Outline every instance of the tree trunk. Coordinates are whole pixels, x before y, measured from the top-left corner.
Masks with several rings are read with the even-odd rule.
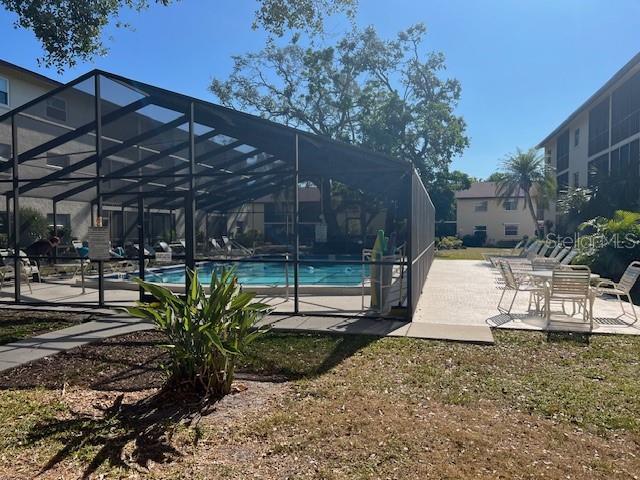
[[[534,222],[534,231],[536,236],[538,236],[538,221],[536,212],[532,202],[532,198],[531,197],[530,192],[525,190],[525,201],[528,208],[531,216]]]
[[[322,178],[321,183],[321,194],[322,208],[325,221],[327,225],[327,235],[328,239],[334,238],[339,235],[339,227],[337,221],[336,214],[332,204],[331,187],[331,183],[330,179]]]

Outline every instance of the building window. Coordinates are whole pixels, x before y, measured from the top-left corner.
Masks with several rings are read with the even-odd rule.
[[[579,172],[574,172],[573,175],[573,186],[577,188],[577,187],[581,186],[579,184]]]
[[[11,148],[10,144],[0,143],[0,162],[6,162],[10,160],[11,156]]]
[[[61,235],[65,237],[64,240],[71,240],[71,238],[65,238],[71,236],[71,218],[70,214],[64,214],[56,213],[56,224],[54,228],[53,215],[54,214],[50,213],[46,215],[47,217],[48,226],[55,232],[54,234],[59,236]]]
[[[569,163],[569,145],[570,141],[569,130],[566,130],[559,136],[557,141],[556,156],[556,170],[559,172],[568,169]]]
[[[507,199],[503,201],[503,206],[504,210],[512,211],[517,209],[518,200],[516,199]]]
[[[580,139],[580,128],[576,128],[574,132],[574,147],[576,147],[579,145]]]
[[[566,191],[569,185],[569,174],[570,173],[566,172],[565,173],[557,176],[557,191],[558,193]]]
[[[488,209],[488,201],[482,201],[480,202],[475,204],[474,209],[475,212],[486,212]]]
[[[6,78],[0,77],[0,105],[9,106],[9,82]]]
[[[52,119],[62,121],[66,121],[67,118],[66,101],[60,98],[53,97],[46,100],[46,116]]]
[[[46,164],[51,167],[54,167],[62,169],[63,168],[69,167],[70,163],[70,157],[67,155],[61,155],[49,152],[48,152],[46,156]]]
[[[591,187],[599,184],[600,180],[605,177],[609,175],[609,154],[604,154],[589,162],[588,169],[588,186]]]
[[[504,227],[504,235],[507,236],[518,236],[518,229],[519,225],[517,224],[505,224]]]
[[[487,229],[488,228],[484,225],[475,225],[474,228],[473,234],[475,235],[479,233],[485,233],[486,235]]]
[[[589,129],[588,152],[588,156],[594,155],[609,147],[609,97],[608,97],[589,111]]]
[[[611,130],[611,141],[612,145],[617,143],[640,131],[640,71],[628,80],[613,93],[611,103],[611,117],[612,121]]]
[[[637,177],[639,172],[640,155],[639,148],[639,140],[636,140],[621,146],[617,149],[611,151],[610,168],[610,173],[612,176],[625,177]]]

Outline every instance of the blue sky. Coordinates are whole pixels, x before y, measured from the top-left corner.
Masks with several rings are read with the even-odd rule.
[[[454,161],[452,166],[479,177],[487,176],[496,169],[504,155],[519,147],[533,146],[554,128],[635,54],[639,48],[640,2],[633,0],[361,0],[356,23],[362,26],[373,24],[383,36],[389,37],[419,20],[427,25],[426,49],[443,51],[447,57],[448,74],[462,82],[462,98],[457,111],[466,119],[471,144],[462,156]],[[0,9],[5,59],[64,81],[97,67],[204,99],[214,100],[207,87],[212,77],[224,78],[232,68],[231,55],[259,49],[264,43],[265,34],[250,28],[256,4],[254,0],[184,0],[168,8],[154,7],[143,13],[127,13],[124,18],[134,25],[134,31],[111,28],[106,33],[110,53],[90,64],[81,64],[60,76],[37,66],[36,59],[42,52],[31,32],[11,29],[12,16]],[[337,39],[349,24],[342,18],[333,18],[328,22],[327,41]]]

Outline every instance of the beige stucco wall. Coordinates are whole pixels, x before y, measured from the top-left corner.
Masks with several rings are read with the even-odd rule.
[[[9,107],[0,104],[0,115],[29,101],[42,95],[53,88],[54,84],[49,84],[11,69],[5,66],[0,65],[0,76],[9,81]]]
[[[487,227],[487,243],[491,244],[503,240],[518,240],[525,235],[532,236],[535,231],[535,225],[527,209],[523,209],[524,205],[524,201],[520,198],[517,210],[505,210],[496,198],[483,199],[479,198],[475,199],[457,199],[457,233],[461,238],[465,235],[473,235],[475,226],[483,225]],[[504,233],[504,224],[518,224],[518,236],[506,236]],[[487,212],[475,212],[475,205],[485,200],[488,202]]]

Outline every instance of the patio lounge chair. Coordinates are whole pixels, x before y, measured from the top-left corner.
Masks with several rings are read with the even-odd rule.
[[[497,267],[498,262],[505,259],[519,259],[523,260],[529,255],[533,252],[537,253],[542,246],[542,241],[536,239],[535,241],[518,253],[510,255],[491,255],[483,254],[483,258],[491,263],[492,267]]]
[[[546,257],[547,254],[553,245],[549,242],[544,242],[541,248],[537,253],[536,256],[539,257]]]
[[[560,261],[561,266],[562,265],[570,265],[571,261],[578,255],[578,251],[574,249],[572,249],[568,251],[568,252]]]
[[[529,293],[529,299],[528,310],[534,302],[536,306],[536,311],[540,311],[540,302],[543,297],[544,292],[544,288],[528,281],[521,276],[515,274],[512,270],[511,266],[508,262],[502,261],[497,264],[504,281],[504,285],[503,292],[497,306],[498,311],[503,313],[510,314],[517,296],[521,292],[525,292]],[[507,290],[514,290],[514,295],[508,309],[504,310],[501,306],[504,297]]]
[[[215,238],[211,238],[210,241],[211,250],[216,254],[230,254],[231,252],[231,248],[230,246],[226,248],[221,245]]]
[[[571,251],[571,248],[569,247],[564,247],[558,252],[554,258],[559,262],[561,262],[564,257]]]
[[[603,279],[596,286],[596,293],[599,295],[607,294],[616,296],[620,304],[623,314],[626,315],[627,313],[624,307],[621,297],[626,296],[631,307],[631,311],[634,318],[634,323],[638,321],[638,318],[633,301],[630,296],[631,290],[640,277],[640,261],[633,261],[626,269],[618,283],[611,281],[613,280]]]
[[[547,258],[555,258],[563,248],[561,243],[558,242],[550,253]]]
[[[230,240],[228,236],[221,236],[222,242],[222,246],[227,249],[229,254],[237,254],[241,255],[250,256],[254,255],[254,250],[246,247],[234,240]]]
[[[574,315],[576,303],[583,312],[584,322],[589,322],[590,332],[593,328],[593,313],[594,291],[590,288],[591,270],[586,266],[579,265],[570,267],[560,268],[553,270],[551,282],[547,287],[545,298],[545,307],[547,326],[549,326],[551,319],[551,302],[560,302],[564,311],[564,303],[570,301],[574,307]]]
[[[3,258],[1,266],[0,264],[0,291],[4,286],[5,280],[9,274],[13,279],[14,273],[14,269],[13,265],[9,265],[5,264]],[[21,279],[25,280],[30,292],[33,293],[31,283],[31,278],[32,274],[29,266],[25,265],[24,260],[20,260],[20,271]]]

